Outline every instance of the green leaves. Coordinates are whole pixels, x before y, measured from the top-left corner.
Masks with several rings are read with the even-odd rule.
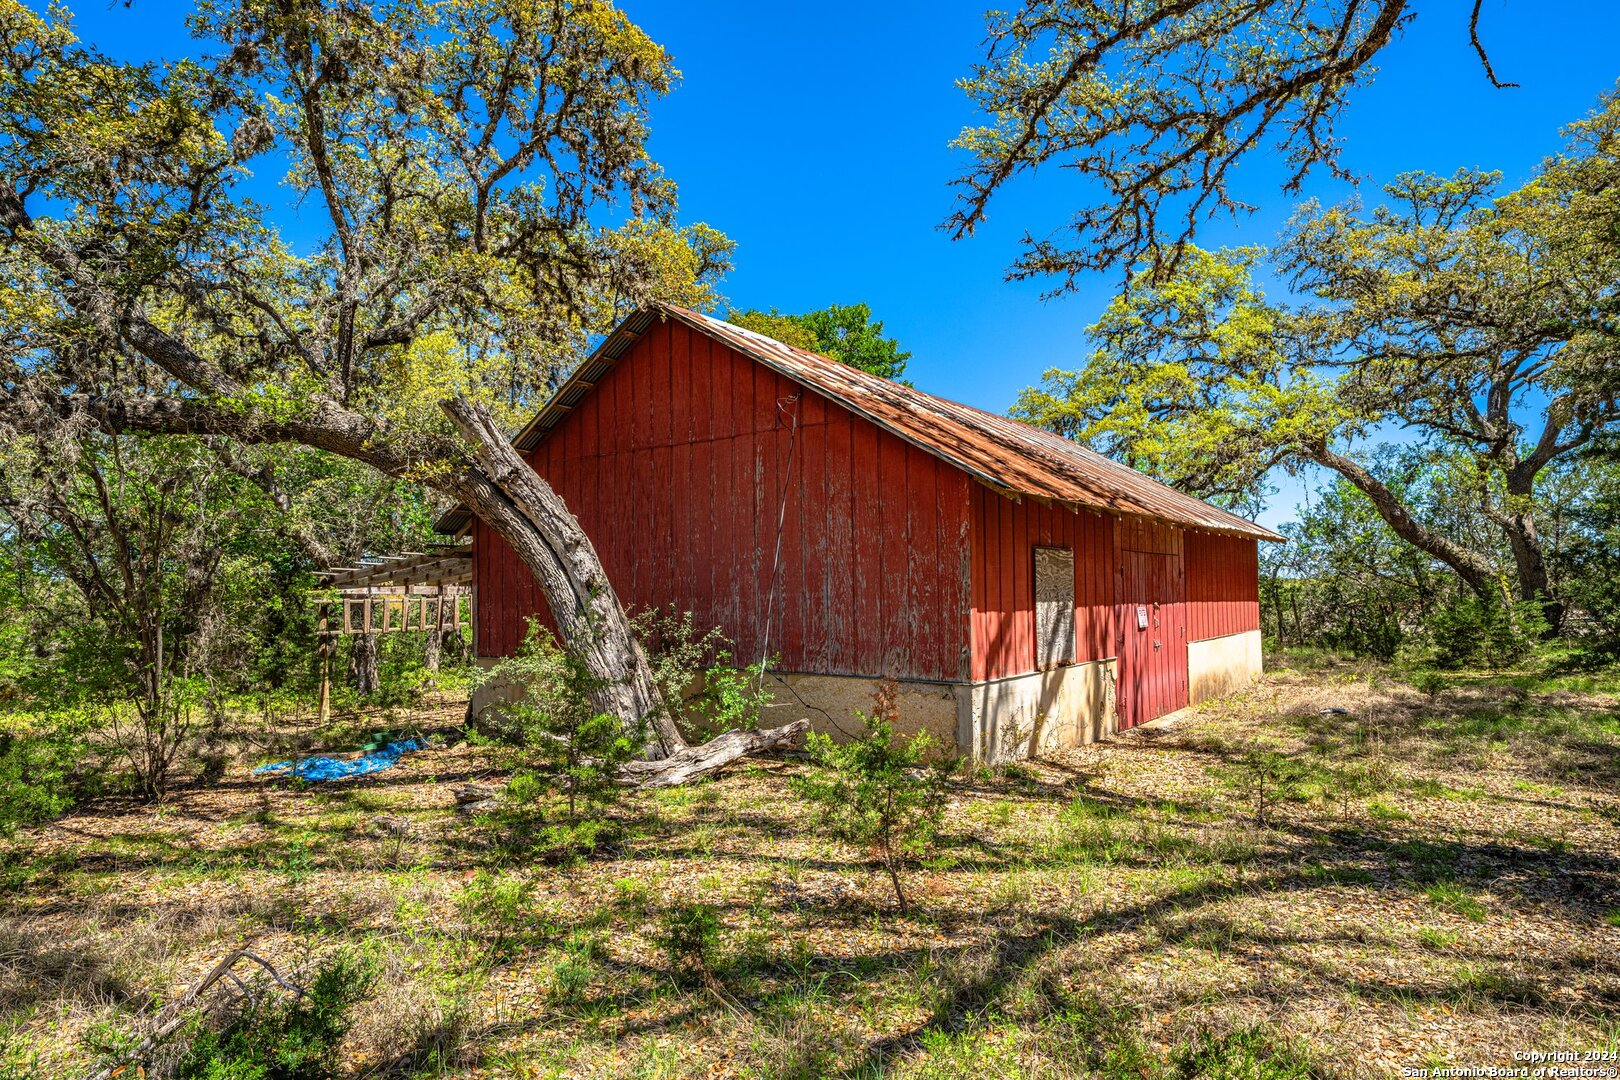
[[[209,0],[189,22],[207,60],[130,66],[104,57],[73,39],[65,13],[36,17],[14,0],[0,1],[0,161],[11,185],[0,195],[0,338],[29,351],[27,380],[18,380],[15,355],[0,358],[10,394],[46,403],[34,416],[57,412],[56,402],[73,393],[163,403],[116,419],[151,429],[226,432],[249,440],[287,438],[339,451],[400,476],[439,477],[445,464],[465,460],[432,395],[461,393],[509,418],[530,410],[625,309],[654,299],[704,307],[727,263],[731,244],[713,228],[674,222],[675,189],[648,155],[646,107],[677,77],[665,51],[612,5],[527,0],[394,0],[380,5],[298,5],[265,0]],[[293,205],[259,204],[242,197],[243,168],[282,169],[296,209],[297,245],[282,242]],[[192,416],[182,421],[171,403],[183,399]]]
[[[490,669],[489,680],[512,689],[511,700],[495,702],[490,708],[502,714],[517,745],[519,762],[547,779],[550,790],[565,802],[569,826],[597,813],[618,797],[618,767],[639,755],[646,744],[644,726],[628,725],[615,715],[598,711],[592,703],[592,694],[601,682],[592,674],[578,651],[562,648],[548,631],[531,620],[529,631],[516,654]],[[529,801],[540,795],[532,776],[524,780],[519,773],[507,796]]]
[[[1048,370],[1042,386],[1024,391],[1013,414],[1093,446],[1177,486],[1230,501],[1255,496],[1267,469],[1284,461],[1288,448],[1307,440],[1331,437],[1351,422],[1331,386],[1324,385],[1309,367],[1296,362],[1305,332],[1284,309],[1270,304],[1252,281],[1252,268],[1262,255],[1256,248],[1215,254],[1192,248],[1177,273],[1158,284],[1140,284],[1114,300],[1090,333],[1097,347],[1084,371]]]
[[[753,310],[729,312],[729,322],[793,346],[815,352],[882,378],[900,380],[911,354],[900,350],[898,340],[882,337],[883,322],[872,320],[870,306],[862,304],[838,305],[798,315]]]

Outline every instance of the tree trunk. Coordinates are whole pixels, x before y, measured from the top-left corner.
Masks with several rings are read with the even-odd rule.
[[[633,725],[646,724],[645,760],[626,765],[625,781],[651,787],[671,786],[713,771],[749,753],[778,751],[795,746],[810,728],[803,718],[778,728],[728,732],[698,747],[688,747],[659,695],[649,665],[590,540],[561,498],[518,454],[486,409],[460,397],[442,403],[447,415],[472,446],[478,470],[465,470],[448,481],[447,488],[511,545],[538,581],[567,646],[580,657],[601,687],[592,695],[595,706]]]
[[[1429,529],[1415,518],[1394,492],[1362,465],[1323,446],[1310,448],[1309,455],[1312,460],[1338,473],[1368,496],[1375,509],[1397,535],[1408,543],[1450,567],[1475,594],[1486,600],[1494,590],[1499,595],[1492,565],[1488,559]]]
[[[1509,473],[1507,487],[1510,505],[1506,512],[1494,516],[1508,542],[1515,561],[1519,600],[1528,603],[1538,603],[1547,622],[1549,636],[1557,636],[1561,631],[1564,612],[1562,604],[1553,598],[1545,550],[1536,525],[1532,509],[1534,477],[1520,469]]]
[[[440,643],[441,659],[447,657],[454,663],[460,663],[466,661],[468,648],[465,636],[459,628],[452,627],[440,630]]]
[[[367,696],[376,692],[380,686],[380,678],[378,668],[377,635],[370,633],[362,633],[354,636],[349,661],[349,672],[351,680],[360,696]]]
[[[701,746],[686,748],[659,760],[629,762],[620,771],[624,783],[645,787],[661,787],[678,785],[705,773],[711,772],[748,753],[780,752],[795,747],[809,730],[809,720],[801,719],[777,728],[737,730],[726,732]]]
[[[440,666],[441,654],[444,634],[442,630],[436,627],[427,629],[425,641],[423,663],[426,670],[432,672],[437,672]]]
[[[580,657],[600,687],[592,695],[596,708],[647,728],[646,758],[658,760],[687,748],[668,709],[663,706],[648,664],[587,535],[556,492],[519,456],[486,409],[460,396],[442,403],[446,414],[470,443],[482,474],[468,470],[452,481],[457,496],[508,543],[537,579],[567,646]]]

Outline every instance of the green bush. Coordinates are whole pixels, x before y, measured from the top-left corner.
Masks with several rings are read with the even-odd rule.
[[[1433,644],[1434,660],[1438,667],[1451,670],[1476,666],[1494,670],[1522,661],[1533,653],[1549,628],[1539,603],[1530,602],[1508,603],[1491,591],[1483,598],[1470,593],[1461,594],[1435,612],[1429,620],[1428,634]]]
[[[554,930],[551,922],[535,903],[533,880],[513,875],[496,875],[481,869],[467,884],[456,900],[458,910],[467,924],[469,933],[483,942],[486,965],[493,967],[515,959]]]
[[[350,953],[342,953],[320,964],[302,995],[282,996],[278,994],[249,1003],[219,1031],[201,1031],[193,1040],[176,1073],[180,1080],[324,1080],[335,1073],[338,1046],[349,1029],[353,1007],[366,996],[376,975],[370,963]]]
[[[11,836],[18,827],[36,824],[56,818],[68,809],[72,802],[62,783],[65,769],[46,740],[0,733],[0,835]]]
[[[43,823],[61,816],[80,798],[89,794],[90,774],[82,767],[89,753],[84,720],[73,717],[50,717],[21,730],[0,732],[0,836],[10,837],[20,827]]]
[[[1409,680],[1412,687],[1432,700],[1436,699],[1449,688],[1449,679],[1434,670],[1421,670],[1413,673]]]
[[[633,621],[633,628],[647,656],[662,700],[685,735],[702,741],[724,731],[760,727],[762,712],[773,703],[773,695],[763,684],[764,663],[736,667],[734,646],[718,628],[700,631],[691,612],[677,613],[663,609],[640,612]]]
[[[493,668],[488,677],[518,689],[516,700],[490,705],[503,716],[502,726],[528,771],[515,774],[505,793],[510,804],[538,806],[549,791],[561,796],[568,826],[598,815],[620,795],[617,779],[621,765],[641,754],[646,743],[646,723],[628,727],[614,714],[596,711],[591,695],[603,686],[577,653],[561,646],[547,630],[531,621],[525,640],[515,655]]]
[[[939,754],[937,741],[924,731],[910,738],[897,738],[894,728],[898,721],[898,684],[887,679],[874,694],[874,708],[870,714],[856,714],[865,727],[862,735],[843,745],[824,735],[811,734],[807,748],[820,770],[795,782],[801,795],[821,808],[821,821],[836,837],[875,851],[892,883],[902,914],[910,910],[898,871],[904,860],[924,854],[934,839],[945,806],[946,780],[955,763]]]
[[[696,985],[711,975],[717,959],[721,926],[717,912],[710,904],[680,903],[667,908],[662,914],[658,939],[666,954],[671,975],[679,985]]]
[[[1311,767],[1275,749],[1259,748],[1246,752],[1233,763],[1221,770],[1222,779],[1248,799],[1254,809],[1256,824],[1262,828],[1270,823],[1270,812],[1280,802],[1301,800],[1306,797],[1306,789],[1317,776]]]

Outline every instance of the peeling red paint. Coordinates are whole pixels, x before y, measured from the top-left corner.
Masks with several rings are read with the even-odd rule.
[[[627,608],[671,606],[692,611],[700,626],[719,625],[737,644],[740,662],[753,662],[767,646],[782,670],[946,680],[957,679],[969,603],[957,552],[939,546],[965,544],[969,482],[957,471],[822,396],[673,321],[646,333],[530,452],[528,458],[578,516]],[[480,656],[507,656],[521,640],[525,616],[551,621],[532,578],[503,541],[475,522],[475,582],[480,590],[478,645]],[[783,532],[774,592],[771,583],[779,516]],[[671,407],[655,406],[667,393]]]
[[[1113,464],[1098,466],[1074,445],[1014,423],[891,385],[795,349],[766,363],[757,336],[670,308],[670,317],[644,320],[609,358],[584,367],[558,403],[518,444],[581,520],[626,607],[672,606],[726,632],[747,664],[768,648],[784,671],[956,681],[996,679],[1035,672],[1034,548],[1053,545],[1074,551],[1075,663],[1119,658],[1118,692],[1122,723],[1128,726],[1187,704],[1187,642],[1258,628],[1257,539],[1274,535]],[[507,656],[520,641],[526,615],[550,621],[536,583],[503,542],[480,523],[472,523],[479,655]],[[1156,511],[1217,523],[1219,530],[1192,529],[1152,516]],[[1136,630],[1137,606],[1148,608],[1149,627]]]

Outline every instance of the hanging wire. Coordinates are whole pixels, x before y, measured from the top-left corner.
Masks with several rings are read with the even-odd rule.
[[[764,671],[769,655],[769,644],[780,561],[781,547],[797,437],[797,405],[803,393],[799,391],[788,397],[777,399],[777,425],[782,426],[783,416],[787,418],[790,437],[786,466],[784,472],[771,574],[768,587],[764,629],[759,667],[759,686],[763,685]],[[793,406],[791,411],[786,406]]]

